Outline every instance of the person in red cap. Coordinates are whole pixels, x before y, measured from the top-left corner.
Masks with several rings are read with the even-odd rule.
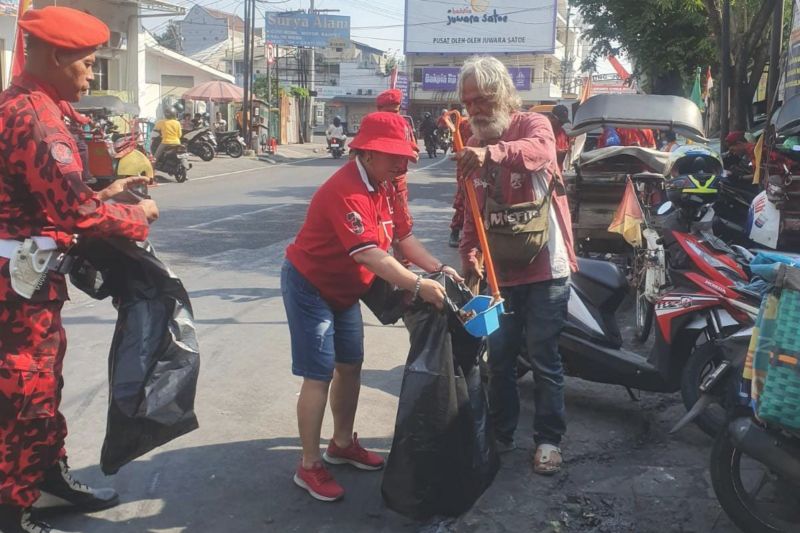
[[[403,118],[393,113],[377,112],[365,116],[351,145],[358,153],[321,186],[312,198],[306,219],[295,240],[287,249],[281,276],[281,288],[291,337],[292,373],[304,378],[297,404],[298,425],[303,454],[293,478],[296,484],[320,501],[336,501],[344,495],[344,491],[322,463],[349,464],[361,470],[377,470],[383,468],[383,458],[361,446],[354,430],[354,421],[359,395],[364,333],[359,298],[365,294],[377,276],[440,308],[445,298],[443,287],[436,282],[413,273],[386,252],[396,237],[403,255],[426,272],[443,271],[461,281],[455,270],[443,264],[429,253],[413,234],[396,234],[391,211],[392,183],[395,178],[406,173],[409,161],[416,161],[417,153],[411,143],[410,127]],[[329,393],[334,426],[333,435],[324,454],[320,455],[320,433]]]
[[[0,521],[0,531],[7,533],[56,532],[31,514],[31,507],[57,506],[82,511],[103,509],[117,504],[118,496],[112,489],[93,489],[71,478],[63,443],[67,432],[65,420],[59,411],[66,340],[60,313],[67,295],[64,264],[56,259],[75,234],[144,240],[148,235],[149,223],[158,217],[158,208],[152,200],[143,200],[138,206],[104,202],[143,178],[122,179],[96,194],[82,182],[82,166],[74,139],[64,122],[65,103],[76,102],[89,87],[96,48],[109,40],[109,29],[100,21],[87,13],[63,7],[27,10],[18,24],[27,37],[25,69],[0,96],[0,214],[0,330]],[[26,275],[41,264],[47,265],[44,278]],[[33,256],[43,261],[34,265]]]
[[[402,92],[397,89],[389,89],[379,94],[376,99],[376,103],[378,111],[390,112],[399,114],[402,101]]]
[[[413,226],[413,219],[410,213],[408,203],[408,190],[407,177],[404,173],[393,180],[394,194],[392,200],[393,219],[396,235],[404,235],[411,234]],[[390,89],[379,94],[375,101],[378,112],[389,112],[399,115],[402,97],[402,92],[397,89]],[[408,264],[397,246],[393,246],[393,252],[396,258],[404,264]],[[418,152],[416,139],[411,128],[412,146]]]

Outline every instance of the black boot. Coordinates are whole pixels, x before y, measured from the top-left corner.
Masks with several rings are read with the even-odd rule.
[[[448,245],[453,248],[458,248],[460,243],[460,230],[458,229],[453,229],[451,232]]]
[[[66,460],[60,460],[47,471],[44,480],[39,487],[41,495],[34,505],[35,509],[66,509],[81,512],[97,511],[115,506],[119,500],[118,494],[111,488],[94,489],[74,479],[71,475]]]
[[[6,505],[0,505],[0,530],[4,533],[66,533],[52,528],[47,524],[31,518],[30,510]]]

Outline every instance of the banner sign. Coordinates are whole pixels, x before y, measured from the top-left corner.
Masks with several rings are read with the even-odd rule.
[[[350,41],[350,17],[300,13],[266,12],[265,37],[271,42],[277,45],[290,46],[319,47],[327,47],[332,40],[335,42]]]
[[[461,69],[457,67],[430,67],[428,68],[423,68],[423,81],[422,89],[426,91],[455,91],[457,88],[458,77]],[[528,67],[507,67],[516,87],[520,91],[526,91],[531,89],[531,82],[532,68]]]
[[[557,0],[454,0],[442,1],[420,0],[406,0],[405,11],[405,32],[404,45],[405,53],[461,54],[526,53],[553,53],[555,49]]]
[[[395,88],[402,92],[401,109],[406,110],[409,108],[409,78],[406,72],[398,72],[397,77]]]
[[[788,49],[788,64],[785,76],[784,102],[796,95],[800,93],[800,0],[794,0],[793,6],[792,30],[789,38]]]

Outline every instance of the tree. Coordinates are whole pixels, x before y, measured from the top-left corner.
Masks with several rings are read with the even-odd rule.
[[[736,130],[746,129],[752,102],[768,61],[769,52],[770,24],[774,10],[780,0],[731,0],[731,87],[730,128]],[[690,0],[694,3],[702,2],[707,14],[710,27],[716,40],[720,62],[722,61],[723,46],[722,35],[722,0]],[[791,1],[787,2],[791,10]],[[671,0],[677,2],[688,0]]]
[[[175,51],[180,51],[182,50],[181,46],[180,31],[178,27],[174,22],[170,21],[162,33],[155,36],[156,40],[160,45]]]
[[[632,60],[634,67],[633,76],[640,78],[648,93],[684,95],[697,67],[716,63],[717,57],[714,40],[710,33],[703,5],[697,0],[573,0],[572,4],[576,6],[588,27],[586,34],[592,44],[586,67],[590,68],[610,54],[616,55],[623,51]]]
[[[711,65],[717,74],[722,63],[722,0],[573,0],[586,22],[592,26],[586,33],[593,42],[589,61],[594,62],[608,54],[623,51],[635,62],[634,74],[645,78],[649,92],[667,94],[684,94],[696,66]],[[731,93],[730,125],[732,129],[746,129],[752,102],[768,60],[771,16],[778,1],[784,1],[791,8],[791,0],[731,0]]]

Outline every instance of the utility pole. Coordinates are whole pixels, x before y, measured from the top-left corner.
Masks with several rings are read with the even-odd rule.
[[[778,99],[777,93],[781,74],[780,69],[783,34],[784,5],[783,0],[776,2],[774,14],[770,51],[769,70],[767,88],[768,113],[775,109]]]
[[[568,91],[567,85],[569,76],[571,69],[571,62],[569,48],[569,36],[571,12],[571,7],[568,2],[567,4],[566,27],[564,49],[564,58],[562,66],[562,98]]]
[[[315,89],[315,50],[313,46],[310,49],[310,83],[308,88],[309,92],[307,112],[307,122],[305,136],[306,140],[309,142],[313,141],[313,128],[312,121],[314,105],[314,98],[311,94]],[[315,0],[310,0],[309,14],[316,15]]]
[[[731,82],[731,44],[730,39],[731,31],[731,7],[730,0],[723,0],[722,11],[722,53],[721,76],[720,99],[720,134],[723,152],[727,147],[725,144],[725,139],[729,132],[730,97],[729,93]]]
[[[250,91],[250,81],[252,77],[252,64],[250,50],[250,38],[251,20],[253,16],[254,4],[251,0],[245,0],[245,15],[244,20],[245,24],[244,33],[244,66],[242,118],[242,134],[245,140],[247,150],[251,150],[250,131],[250,102],[251,98]]]

